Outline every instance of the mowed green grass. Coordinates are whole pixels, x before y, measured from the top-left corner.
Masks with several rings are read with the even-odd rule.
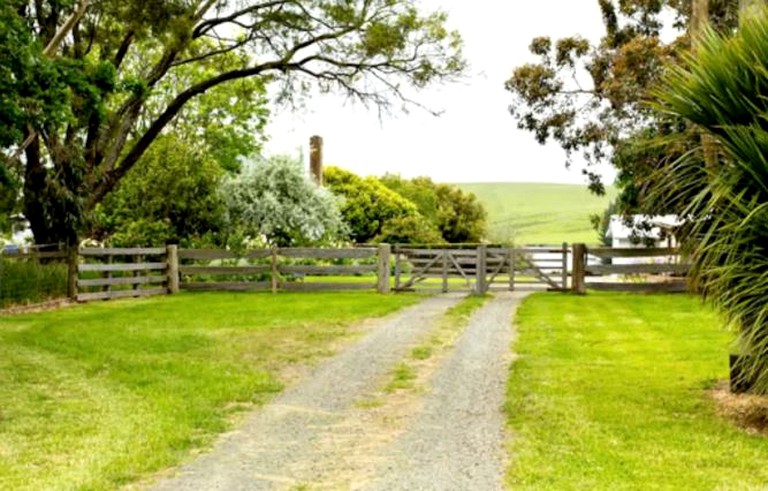
[[[608,188],[608,196],[597,197],[588,192],[586,185],[527,183],[467,183],[458,185],[464,190],[475,193],[488,210],[489,239],[495,242],[534,245],[552,245],[579,242],[590,244],[597,242],[597,236],[590,223],[589,216],[596,213],[602,213],[616,192],[613,188]]]
[[[179,462],[194,448],[204,446],[218,433],[228,428],[235,413],[262,403],[284,386],[277,375],[282,368],[330,354],[334,343],[354,332],[348,325],[363,318],[381,316],[419,300],[415,295],[382,296],[375,293],[252,294],[204,293],[140,300],[102,302],[50,312],[0,318],[0,489],[112,489]]]
[[[765,489],[768,485],[768,437],[750,435],[718,416],[707,391],[718,381],[727,378],[730,335],[722,330],[720,319],[693,297],[674,295],[644,295],[591,293],[584,297],[540,293],[525,300],[517,315],[520,334],[515,347],[520,356],[511,368],[506,409],[512,433],[510,448],[512,463],[506,480],[511,489]]]

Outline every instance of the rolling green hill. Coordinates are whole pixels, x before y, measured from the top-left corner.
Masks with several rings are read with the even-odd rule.
[[[523,244],[555,244],[579,242],[595,243],[597,239],[596,233],[592,230],[589,218],[591,214],[602,212],[616,193],[611,187],[606,197],[597,197],[589,193],[585,185],[529,183],[467,183],[458,185],[463,189],[475,193],[480,201],[484,203],[489,214],[489,239],[496,242]]]

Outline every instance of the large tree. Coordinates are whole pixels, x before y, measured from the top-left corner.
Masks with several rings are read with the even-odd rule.
[[[2,82],[35,78],[40,90],[10,109],[2,106],[0,120],[11,120],[9,141],[0,142],[5,149],[12,143],[23,148],[23,160],[3,164],[6,169],[14,168],[23,182],[24,210],[38,242],[76,241],[88,214],[112,191],[174,119],[199,96],[223,84],[253,78],[279,85],[281,99],[293,100],[313,90],[338,91],[363,102],[385,107],[395,102],[410,102],[408,86],[418,88],[457,77],[464,69],[459,35],[444,28],[444,13],[420,13],[411,0],[156,0],[102,0],[75,4],[72,0],[6,0],[2,6],[3,23],[13,27],[13,36],[0,37],[0,51],[23,48],[23,61],[2,72]],[[65,35],[57,39],[51,60],[45,60],[42,47],[51,43],[59,32]],[[177,76],[181,70],[191,69],[205,75],[199,79]],[[46,106],[54,106],[58,111],[46,111]],[[42,75],[29,75],[35,70],[42,71]]]
[[[622,197],[625,209],[642,205],[636,200],[639,189],[650,176],[660,157],[689,150],[686,146],[664,149],[659,139],[687,129],[679,117],[668,115],[661,117],[650,106],[650,88],[657,84],[666,65],[677,63],[690,48],[689,28],[695,30],[699,27],[690,25],[693,6],[696,14],[708,11],[709,24],[717,31],[730,31],[736,26],[738,3],[728,0],[672,0],[656,1],[634,0],[598,0],[606,32],[596,45],[578,36],[554,40],[548,37],[533,39],[530,48],[540,61],[519,66],[505,85],[513,95],[511,111],[521,128],[532,132],[540,143],[557,142],[566,152],[566,165],[571,165],[578,156],[584,164],[583,172],[588,176],[591,190],[600,194],[604,192],[602,177],[595,169],[596,164],[612,163],[619,171],[618,184],[627,193]],[[703,23],[702,15],[695,15],[692,19]],[[694,134],[690,138],[693,143],[699,138]],[[669,37],[669,32],[677,32],[677,36]]]

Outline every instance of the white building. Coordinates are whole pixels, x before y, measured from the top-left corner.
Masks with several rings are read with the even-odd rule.
[[[623,216],[612,215],[606,236],[610,239],[612,248],[642,248],[646,247],[667,248],[673,248],[677,246],[673,231],[682,224],[677,215],[650,216],[642,215],[633,215],[631,225],[625,223]],[[651,262],[662,263],[674,262],[676,257],[659,256],[652,258],[615,258],[612,264],[638,264]],[[647,228],[644,224],[650,224],[651,228]]]

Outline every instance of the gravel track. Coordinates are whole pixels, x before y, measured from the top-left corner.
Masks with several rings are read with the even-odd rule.
[[[423,410],[400,439],[387,449],[386,466],[379,471],[380,477],[364,488],[374,490],[500,490],[505,466],[503,405],[508,368],[512,358],[510,347],[512,339],[512,316],[524,293],[501,293],[473,315],[467,328],[457,343],[455,349],[442,364],[432,381],[432,389],[426,398]]]
[[[504,456],[504,421],[502,411],[508,367],[511,360],[512,316],[523,294],[502,292],[475,312],[453,348],[435,362],[439,363],[427,383],[427,390],[384,395],[382,407],[364,407],[359,404],[376,394],[394,366],[408,355],[408,350],[430,332],[442,315],[462,297],[453,294],[434,297],[386,318],[373,321],[371,332],[339,355],[320,365],[300,382],[251,415],[240,428],[223,436],[210,452],[181,468],[175,477],[156,483],[154,490],[368,489],[372,490],[495,490],[503,488]]]
[[[320,432],[343,422],[347,410],[366,393],[375,390],[377,382],[407,353],[407,349],[429,330],[442,315],[461,298],[455,294],[432,298],[385,318],[374,321],[371,333],[339,355],[325,362],[296,385],[290,388],[250,416],[240,428],[223,436],[210,452],[184,466],[174,478],[159,482],[151,489],[162,490],[259,490],[291,486],[299,482],[289,468],[292,462],[311,461],[313,457],[313,441]]]

